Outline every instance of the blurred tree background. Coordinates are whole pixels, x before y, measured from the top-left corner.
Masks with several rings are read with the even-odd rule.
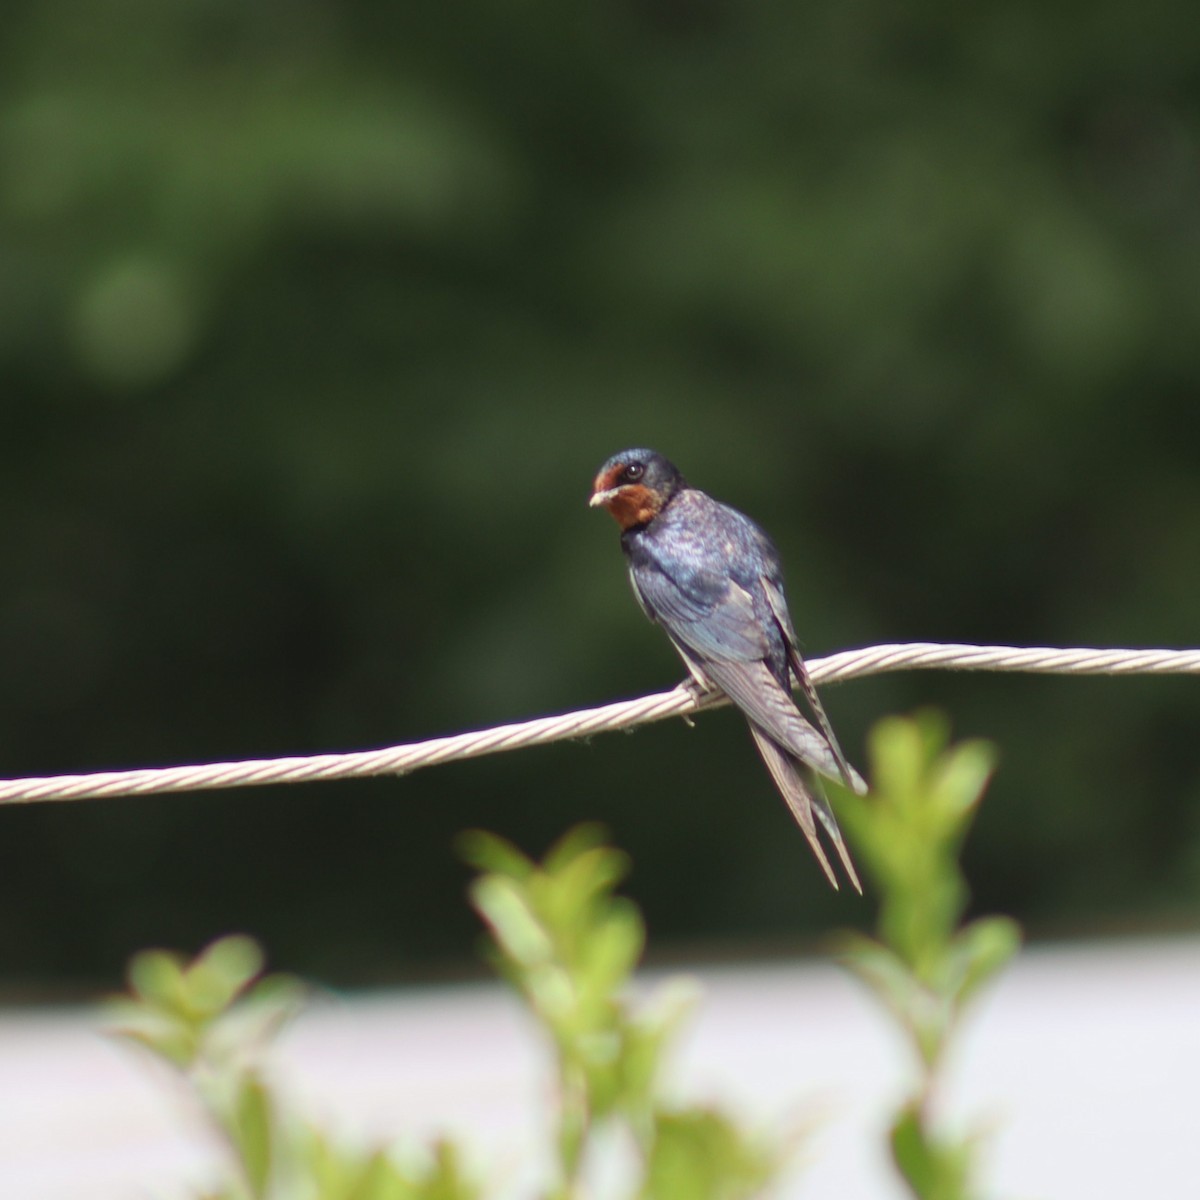
[[[631,600],[612,523],[585,506],[594,468],[615,449],[645,443],[671,454],[693,481],[759,518],[781,544],[795,619],[810,653],[904,639],[1075,645],[1196,645],[1200,638],[1200,444],[1193,431],[1200,378],[1200,29],[1184,3],[1043,6],[1006,0],[963,13],[938,5],[648,0],[593,5],[196,0],[8,0],[0,43],[0,496],[0,775],[17,776],[372,747],[605,701],[674,685],[681,666]],[[632,885],[659,951],[756,953],[866,918],[866,904],[828,891],[733,714],[368,782],[0,811],[0,975],[9,996],[114,982],[128,953],[149,943],[194,946],[227,929],[252,930],[285,966],[343,984],[402,980],[467,961],[475,937],[450,839],[482,824],[537,852],[575,821],[600,818],[636,862]],[[912,673],[831,688],[827,705],[854,759],[874,718],[931,702],[949,709],[957,734],[995,738],[1003,759],[966,856],[977,902],[1047,933],[1195,925],[1200,875],[1200,693],[1194,680],[1073,680]]]

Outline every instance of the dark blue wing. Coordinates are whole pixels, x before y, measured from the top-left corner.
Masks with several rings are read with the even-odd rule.
[[[765,565],[762,542],[773,553],[764,535],[747,517],[690,488],[678,496],[668,510],[641,536],[624,540],[633,586],[647,614],[663,625],[673,640],[702,658],[746,662],[768,659],[786,672],[785,648],[771,617],[759,580]]]
[[[631,556],[630,576],[639,601],[651,618],[663,625],[671,637],[704,659],[750,662],[764,660],[769,650],[762,623],[757,617],[753,595],[731,579],[728,573],[693,564],[684,570],[674,563],[669,573],[650,551]]]

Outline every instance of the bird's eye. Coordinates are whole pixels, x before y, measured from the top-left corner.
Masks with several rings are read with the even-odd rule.
[[[625,467],[622,473],[622,477],[624,481],[629,483],[636,482],[643,477],[645,470],[644,464],[639,463],[634,463]]]

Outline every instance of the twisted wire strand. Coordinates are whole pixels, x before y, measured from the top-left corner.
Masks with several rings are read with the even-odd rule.
[[[423,767],[628,728],[729,703],[722,694],[696,695],[683,684],[673,690],[584,710],[370,751],[0,781],[0,804],[35,803],[342,779],[388,774],[402,775]],[[1079,675],[1200,674],[1200,650],[1154,649],[1025,648],[929,643],[900,643],[845,651],[807,662],[815,683],[833,683],[897,670],[936,669]]]

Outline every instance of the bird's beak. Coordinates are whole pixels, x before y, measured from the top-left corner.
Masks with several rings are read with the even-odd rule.
[[[589,503],[589,507],[598,507],[608,505],[616,496],[619,490],[616,488],[610,488],[595,492],[590,498]]]

